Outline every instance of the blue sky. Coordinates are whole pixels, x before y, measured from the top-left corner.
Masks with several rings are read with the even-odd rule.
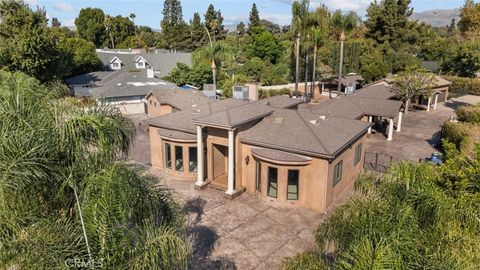
[[[48,18],[56,17],[61,21],[63,26],[74,26],[74,20],[77,16],[80,10],[85,7],[97,7],[102,9],[106,14],[127,16],[131,13],[135,13],[136,17],[135,21],[137,24],[150,26],[155,29],[159,29],[162,16],[163,0],[47,0],[24,0],[34,7],[38,6],[46,8]],[[182,0],[183,11],[184,19],[188,21],[194,12],[198,12],[203,16],[207,8],[210,3],[214,4],[215,8],[221,10],[224,17],[226,25],[234,24],[240,21],[247,21],[249,12],[253,2],[256,2],[262,19],[266,19],[282,25],[289,24],[291,17],[291,6],[292,0]],[[312,6],[317,6],[323,2],[331,9],[353,10],[363,15],[371,0],[311,0]],[[412,0],[412,5],[415,11],[421,11],[433,9],[448,9],[457,8],[463,5],[464,0]]]

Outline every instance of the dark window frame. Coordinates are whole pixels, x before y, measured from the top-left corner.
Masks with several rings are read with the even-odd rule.
[[[198,170],[198,156],[197,158],[198,153],[198,149],[195,145],[194,147],[190,146],[188,148],[189,158],[189,162],[188,164],[189,168],[189,172],[197,172]],[[196,165],[193,168],[192,165],[191,166],[192,162]],[[194,155],[192,155],[192,150],[190,149],[194,149]],[[192,159],[192,156],[194,156],[194,159]]]
[[[175,171],[179,172],[183,172],[184,170],[184,161],[183,150],[183,146],[177,145],[174,146],[175,158]],[[181,165],[180,167],[177,163],[177,160],[179,160],[181,161]],[[181,149],[181,151],[179,152],[177,152],[177,149]],[[177,155],[177,153],[182,153],[179,155]],[[181,157],[180,159],[178,158],[179,156]]]
[[[287,200],[298,200],[299,198],[299,189],[300,171],[297,169],[290,169],[288,170],[287,179]],[[296,186],[296,192],[294,193],[289,191],[289,187],[291,186]],[[297,174],[296,175],[296,179],[292,179],[291,176],[295,175],[293,173]],[[291,181],[297,182],[295,184],[291,183]],[[292,198],[290,198],[291,195],[295,196]]]
[[[165,143],[164,151],[165,151],[164,155],[165,159],[165,165],[167,169],[172,169],[172,159],[171,148],[171,144],[169,143]],[[167,150],[168,148],[168,152]]]
[[[333,186],[335,186],[341,181],[343,174],[343,159],[336,164],[334,168],[333,179]]]
[[[258,161],[256,161],[256,166],[255,170],[256,176],[256,190],[260,192],[261,192],[261,163]]]
[[[354,165],[357,165],[361,160],[362,156],[363,144],[361,143],[357,145],[355,149]]]
[[[267,196],[274,198],[277,198],[278,196],[278,168],[269,166],[268,169],[268,177],[267,175],[268,183]],[[275,179],[272,178],[272,173],[270,172],[275,172]],[[271,190],[272,192],[273,190],[275,195],[273,195],[273,191],[271,194]],[[276,185],[272,185],[273,182]]]

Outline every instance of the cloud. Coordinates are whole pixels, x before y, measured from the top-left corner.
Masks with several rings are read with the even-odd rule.
[[[65,12],[69,12],[74,11],[74,7],[71,5],[67,3],[58,1],[53,4],[53,8],[58,11]]]
[[[335,0],[311,0],[310,7],[312,9],[316,8],[324,4],[327,6],[329,10],[337,10],[339,9],[343,11],[354,11],[363,16],[366,12],[367,8],[373,0],[341,0],[343,1]],[[292,4],[295,0],[274,0],[274,1],[286,4]]]
[[[75,19],[63,19],[65,20],[60,20],[62,26],[65,26],[71,28],[71,27],[75,27]]]
[[[38,0],[25,0],[26,3],[32,6],[34,6],[38,5],[39,1],[38,3]]]

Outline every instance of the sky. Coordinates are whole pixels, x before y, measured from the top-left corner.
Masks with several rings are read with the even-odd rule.
[[[107,14],[115,16],[118,15],[127,16],[133,12],[136,16],[135,23],[138,25],[147,25],[154,29],[159,29],[162,16],[163,0],[48,0],[25,0],[32,8],[41,7],[45,9],[49,18],[55,17],[59,19],[63,26],[74,26],[74,21],[81,9],[87,7],[96,7],[100,8]],[[290,23],[291,19],[291,4],[294,0],[181,0],[183,11],[184,20],[188,21],[192,16],[194,12],[199,12],[202,17],[210,3],[214,5],[216,9],[220,9],[224,18],[225,26],[234,25],[241,21],[247,22],[249,13],[252,5],[255,1],[259,10],[261,19],[265,19],[281,25],[286,25]],[[323,3],[331,10],[340,9],[344,11],[354,10],[363,17],[366,9],[373,0],[311,0],[311,7],[315,7]],[[451,9],[461,7],[465,0],[412,0],[412,6],[415,11],[422,11],[434,9]]]

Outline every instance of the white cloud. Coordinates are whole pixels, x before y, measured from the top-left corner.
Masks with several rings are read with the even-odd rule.
[[[60,20],[62,26],[71,27],[75,27],[75,19],[67,19],[63,20]]]
[[[318,7],[323,4],[327,6],[329,10],[337,10],[339,9],[343,11],[354,11],[363,16],[366,12],[367,8],[373,0],[340,0],[342,1],[336,0],[311,0],[310,8],[314,8]],[[287,4],[290,4],[294,2],[294,0],[275,0],[275,1]]]
[[[25,0],[26,3],[32,6],[34,6],[38,5],[39,1],[38,3],[38,0]]]
[[[71,5],[65,2],[58,1],[53,4],[53,8],[56,10],[63,12],[69,12],[74,11],[74,7]]]

